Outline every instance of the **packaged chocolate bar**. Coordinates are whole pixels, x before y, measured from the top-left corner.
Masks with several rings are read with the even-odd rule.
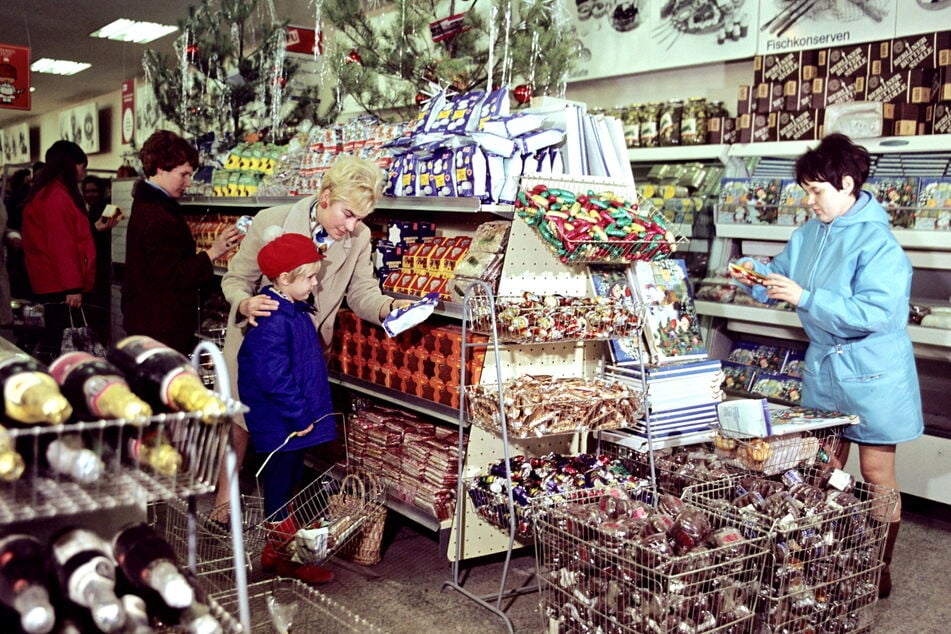
[[[781,371],[788,354],[788,350],[779,346],[769,345],[740,340],[734,343],[728,357],[728,361],[754,366],[761,371],[777,373]]]

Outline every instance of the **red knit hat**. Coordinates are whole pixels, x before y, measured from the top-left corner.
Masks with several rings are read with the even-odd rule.
[[[289,272],[302,265],[319,261],[325,257],[318,249],[313,240],[303,235],[295,233],[286,233],[270,241],[259,252],[257,258],[260,269],[265,276],[271,280],[275,279],[282,273]]]

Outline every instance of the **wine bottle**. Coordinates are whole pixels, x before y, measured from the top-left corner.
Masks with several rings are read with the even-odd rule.
[[[50,442],[46,449],[45,454],[50,468],[57,473],[63,474],[82,484],[87,484],[97,481],[105,470],[104,462],[97,453],[85,447],[81,436],[77,434],[64,434]]]
[[[62,392],[75,408],[79,418],[83,420],[110,419],[123,419],[130,420],[150,416],[152,412],[150,406],[134,394],[119,369],[107,361],[85,352],[71,352],[60,356],[50,364],[50,374],[61,387]]]
[[[144,523],[136,523],[122,529],[113,537],[113,551],[117,565],[134,588],[150,588],[156,591],[170,608],[185,608],[191,604],[194,598],[193,589],[178,568],[176,554],[170,544],[150,526]]]
[[[0,426],[0,481],[11,482],[17,480],[23,473],[25,466],[22,456],[16,451],[13,439],[5,427]]]
[[[130,438],[128,442],[128,454],[136,463],[149,467],[159,474],[166,476],[173,476],[178,472],[183,461],[182,455],[172,446],[163,430],[159,428],[145,429],[141,436]]]
[[[223,634],[223,627],[211,612],[208,602],[207,596],[196,581],[192,573],[185,571],[184,575],[194,593],[194,599],[186,608],[170,608],[154,590],[144,589],[141,594],[145,600],[150,614],[157,623],[171,627],[176,631],[181,631],[187,634]]]
[[[0,401],[0,412],[11,419],[21,423],[62,423],[68,419],[72,412],[70,404],[60,392],[58,386],[42,364],[25,354],[0,351],[0,382],[3,386],[3,397]]]
[[[134,335],[122,339],[108,354],[108,359],[124,373],[135,392],[155,407],[165,407],[177,411],[197,412],[205,422],[219,422],[227,409],[218,395],[206,388],[198,374],[184,355],[149,337],[141,335]]]
[[[55,615],[46,586],[47,570],[47,560],[44,546],[34,536],[15,534],[0,539],[0,602],[19,613],[21,629],[28,634],[45,634],[51,631],[55,623]]]
[[[116,570],[108,544],[94,532],[80,528],[72,528],[60,533],[54,539],[51,546],[51,558],[56,575],[64,596],[78,605],[88,609],[96,626],[106,634],[119,631],[125,623],[125,612],[115,592]]]

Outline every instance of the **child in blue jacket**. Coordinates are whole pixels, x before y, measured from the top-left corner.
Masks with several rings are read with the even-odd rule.
[[[268,242],[258,253],[259,269],[273,284],[261,290],[275,299],[280,306],[267,317],[259,317],[257,327],[248,329],[238,354],[238,385],[242,402],[250,408],[245,417],[254,450],[263,457],[270,455],[260,475],[263,492],[265,517],[274,520],[262,558],[262,566],[267,570],[313,583],[325,583],[333,580],[333,574],[322,567],[292,563],[275,548],[290,540],[299,527],[286,507],[303,477],[305,451],[310,447],[333,440],[336,434],[326,363],[314,323],[314,308],[306,301],[315,288],[323,256],[309,237],[288,232]]]

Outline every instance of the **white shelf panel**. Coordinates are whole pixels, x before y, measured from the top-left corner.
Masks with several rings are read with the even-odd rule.
[[[864,139],[854,139],[857,143],[863,146],[872,154],[939,152],[947,151],[951,144],[951,135],[923,135],[914,137],[880,137]],[[794,141],[736,144],[729,147],[729,156],[741,158],[750,157],[798,157],[809,149],[819,144],[818,140],[810,141]]]
[[[801,324],[796,314],[790,311],[755,307],[706,301],[696,301],[696,309],[698,314],[734,320],[747,321],[767,325],[793,327],[801,328]]]
[[[652,450],[657,450],[699,444],[712,441],[715,433],[711,430],[697,432],[664,438],[654,438],[650,443]],[[629,433],[622,430],[600,431],[602,441],[616,444],[640,452],[648,452],[648,442],[646,438]]]
[[[793,226],[716,223],[715,228],[717,238],[723,238],[770,241],[788,241],[797,227]],[[907,249],[951,251],[951,231],[920,231],[904,229],[893,229],[892,231],[900,245]],[[931,268],[946,268],[943,266]]]
[[[693,160],[724,159],[729,151],[730,146],[722,144],[713,144],[711,145],[688,145],[663,147],[633,148],[627,149],[630,162],[659,162]]]

